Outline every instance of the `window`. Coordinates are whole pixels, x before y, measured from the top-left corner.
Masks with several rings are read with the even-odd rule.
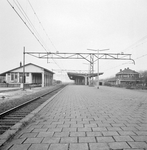
[[[29,73],[26,73],[26,76],[29,76]]]
[[[129,75],[125,74],[127,75],[123,75],[124,78],[129,78]]]
[[[11,73],[11,78],[12,82],[14,79],[14,75],[15,74]]]
[[[17,73],[15,73],[15,79],[17,79]]]

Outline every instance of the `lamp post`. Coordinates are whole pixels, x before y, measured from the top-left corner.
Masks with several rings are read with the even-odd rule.
[[[23,47],[23,79],[22,77],[23,81],[23,90],[25,90],[25,47]]]
[[[86,50],[97,51],[97,87],[95,88],[99,89],[99,51],[106,51],[110,49],[103,49],[99,50],[99,49],[96,50],[92,49],[88,49]]]
[[[98,57],[97,64],[97,89],[99,89],[99,50],[98,48],[97,53]]]

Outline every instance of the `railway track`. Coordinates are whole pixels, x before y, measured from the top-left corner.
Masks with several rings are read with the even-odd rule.
[[[0,113],[0,135],[1,135],[6,131],[11,128],[11,127],[17,123],[27,115],[43,103],[54,95],[59,91],[67,85],[62,85],[53,89],[50,89],[48,92],[41,95],[25,102],[13,108],[2,113]]]

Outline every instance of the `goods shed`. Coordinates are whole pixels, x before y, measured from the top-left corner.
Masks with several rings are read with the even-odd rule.
[[[37,85],[43,87],[52,85],[53,81],[53,74],[54,74],[53,72],[49,70],[39,66],[32,63],[28,63],[30,64],[26,64],[24,67],[25,72],[24,81],[25,84],[32,84]],[[5,82],[8,84],[16,84],[21,86],[21,85],[23,82],[23,67],[20,63],[20,66],[11,70],[5,72],[0,74],[0,76],[6,77],[5,78]]]

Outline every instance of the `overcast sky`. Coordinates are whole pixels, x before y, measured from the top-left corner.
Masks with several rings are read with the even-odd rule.
[[[23,60],[23,47],[25,46],[26,51],[37,52],[45,52],[46,50],[52,52],[91,52],[86,49],[105,49],[110,48],[109,53],[118,53],[123,52],[132,54],[132,59],[135,59],[136,64],[134,65],[131,61],[109,60],[100,60],[100,72],[104,72],[103,78],[114,76],[121,69],[128,67],[136,71],[147,70],[147,4],[147,0],[8,0],[16,10],[17,14],[6,0],[0,0],[0,69],[0,73],[4,72],[19,66],[19,65]],[[34,63],[50,70],[54,69],[55,77],[64,80],[67,78],[64,73],[60,74],[60,69],[75,70],[88,70],[89,66],[85,60],[49,60],[50,63],[47,63],[47,60],[36,58],[26,54],[26,63]],[[20,11],[22,8],[23,10],[31,22],[33,27],[37,30],[34,32],[40,35],[39,41],[43,41],[43,48],[26,26],[20,18],[21,16],[29,27],[31,27]],[[95,73],[97,68],[96,63],[94,67]]]

